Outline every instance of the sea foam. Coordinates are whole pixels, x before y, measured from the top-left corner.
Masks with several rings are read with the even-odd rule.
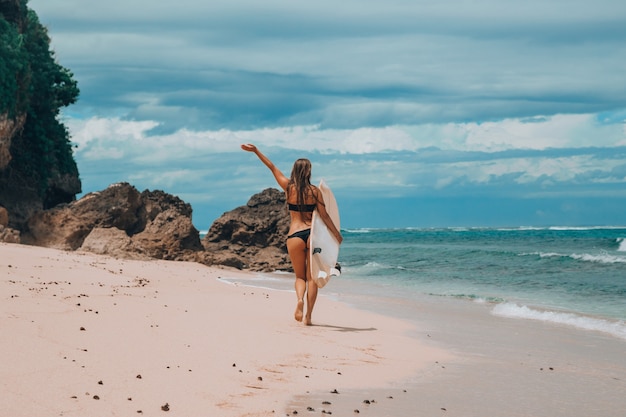
[[[503,303],[495,306],[491,312],[494,315],[508,318],[527,319],[566,325],[585,330],[604,332],[616,337],[626,340],[626,324],[622,321],[612,321],[590,317],[570,313],[536,310],[526,306],[513,303]]]
[[[587,262],[592,262],[606,264],[626,263],[626,257],[623,256],[613,255],[607,252],[604,252],[596,254],[563,254],[551,252],[532,252],[530,253],[523,253],[519,256],[538,256],[541,258],[570,258],[576,260]],[[624,246],[623,251],[626,252],[626,243],[622,243],[617,251],[622,251],[622,246]]]

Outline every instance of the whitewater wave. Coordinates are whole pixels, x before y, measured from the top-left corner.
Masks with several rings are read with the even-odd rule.
[[[546,228],[545,227],[525,226],[521,226],[517,227],[501,228],[497,228],[494,230],[501,231],[535,231],[546,230]]]
[[[624,238],[618,238],[617,240],[618,246],[619,244],[617,251],[622,252],[626,252],[626,239]]]
[[[582,316],[576,314],[560,312],[535,310],[526,306],[512,303],[503,303],[495,306],[491,311],[492,315],[508,318],[527,319],[559,324],[565,325],[585,330],[602,332],[626,340],[626,324],[622,321],[612,321],[590,317]]]
[[[547,228],[548,230],[559,231],[577,231],[598,230],[618,230],[625,229],[626,227],[622,226],[552,226]]]
[[[392,268],[391,266],[383,264],[378,262],[372,261],[371,261],[359,266],[353,266],[350,268],[356,271],[368,271],[383,270]]]
[[[544,230],[559,231],[582,231],[605,230],[621,230],[626,229],[626,226],[547,226],[543,227],[539,226],[516,226],[512,227],[502,227],[496,228],[493,230],[504,231],[540,231]]]
[[[564,254],[553,252],[532,252],[530,253],[523,253],[519,256],[538,256],[541,258],[568,258],[581,261],[607,264],[626,263],[626,257],[622,256],[611,255],[607,251],[599,254]],[[626,251],[626,244],[624,244],[624,251]]]

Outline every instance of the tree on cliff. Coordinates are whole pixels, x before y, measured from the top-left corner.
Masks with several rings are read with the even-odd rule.
[[[12,121],[21,127],[10,139],[10,149],[11,161],[3,170],[0,166],[0,205],[7,207],[16,206],[15,199],[28,194],[45,208],[64,202],[72,201],[81,190],[77,166],[74,159],[68,130],[59,119],[60,109],[74,103],[78,98],[79,90],[71,72],[56,62],[54,53],[50,48],[50,40],[46,28],[40,23],[36,13],[27,7],[28,0],[0,0],[0,119]]]

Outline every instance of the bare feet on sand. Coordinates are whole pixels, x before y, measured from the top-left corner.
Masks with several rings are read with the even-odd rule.
[[[297,303],[297,305],[296,310],[294,314],[295,320],[299,321],[300,323],[303,319],[303,313],[304,303],[303,299],[299,299]]]

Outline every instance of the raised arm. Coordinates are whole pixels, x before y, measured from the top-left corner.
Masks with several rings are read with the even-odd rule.
[[[258,150],[256,146],[252,144],[242,144],[241,147],[244,151],[252,152],[256,154],[259,159],[268,167],[274,176],[277,182],[282,189],[286,191],[287,187],[289,183],[289,179],[271,162],[271,160]]]

